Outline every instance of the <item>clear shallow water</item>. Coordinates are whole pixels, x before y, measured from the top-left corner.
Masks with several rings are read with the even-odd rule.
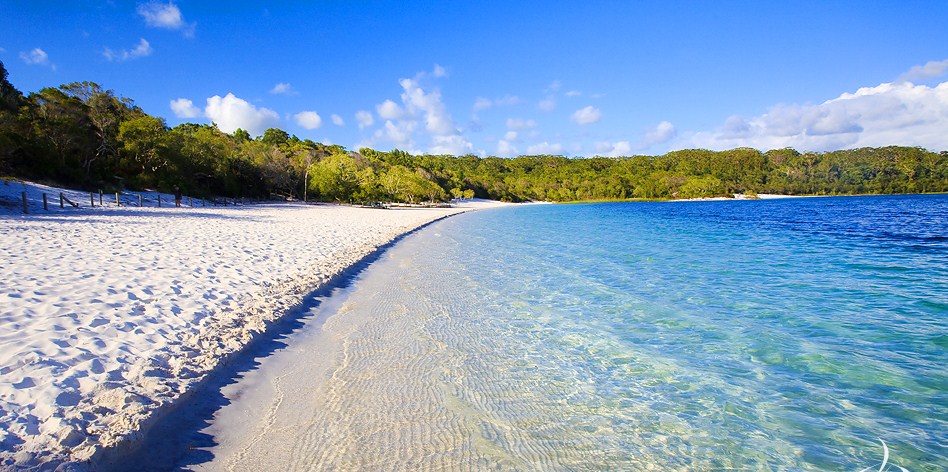
[[[948,459],[948,196],[899,196],[738,202],[639,203],[525,207],[479,212],[448,219],[402,241],[335,300],[317,308],[325,322],[311,341],[320,354],[306,357],[306,346],[293,348],[310,374],[273,373],[274,390],[295,392],[288,413],[268,415],[267,426],[237,456],[273,465],[276,455],[290,458],[281,468],[485,469],[768,470],[860,470],[882,462],[882,439],[889,445],[889,462],[913,470],[942,470]]]

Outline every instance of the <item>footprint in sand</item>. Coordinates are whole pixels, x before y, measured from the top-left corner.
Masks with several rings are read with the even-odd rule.
[[[67,391],[59,394],[56,398],[55,403],[59,406],[74,406],[78,404],[81,398],[78,392],[71,391]]]
[[[12,386],[17,389],[26,389],[34,387],[36,385],[34,381],[31,377],[26,377],[18,383],[13,383]]]

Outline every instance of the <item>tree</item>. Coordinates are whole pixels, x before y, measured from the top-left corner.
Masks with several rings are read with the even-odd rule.
[[[239,193],[245,183],[236,182],[233,170],[233,162],[238,144],[232,137],[222,132],[213,125],[200,125],[187,123],[175,127],[169,133],[169,140],[172,151],[175,184],[189,189],[192,193],[196,191],[202,194],[213,193]]]
[[[424,197],[432,201],[445,199],[446,195],[445,191],[434,182],[424,177],[421,173],[400,165],[392,165],[381,178],[382,189],[395,200],[414,203]]]
[[[13,86],[8,80],[8,74],[2,62],[0,62],[0,173],[6,173],[12,171],[14,156],[21,152],[28,139],[18,119],[19,110],[25,101],[22,93]]]
[[[263,143],[273,146],[279,146],[287,144],[290,139],[289,134],[284,130],[276,128],[269,128],[264,133],[260,140]]]
[[[83,163],[87,177],[90,173],[91,167],[97,159],[111,157],[114,163],[118,159],[117,144],[118,124],[132,113],[131,100],[117,98],[111,90],[104,90],[97,84],[93,82],[76,82],[58,87],[63,93],[82,101],[87,106],[87,114],[97,141],[95,152],[87,154],[88,158]]]
[[[144,185],[154,185],[157,181],[157,172],[169,164],[168,131],[163,119],[142,115],[123,122],[119,125],[118,139],[121,144],[121,152],[135,163],[139,173],[140,183]]]
[[[238,128],[234,131],[233,136],[236,142],[240,143],[251,140],[251,137],[248,131]]]
[[[70,96],[55,88],[45,88],[37,93],[32,93],[28,96],[34,139],[48,143],[57,157],[56,169],[59,177],[73,182],[81,176],[82,161],[94,152],[89,144],[92,136],[85,104],[77,98]]]
[[[23,101],[23,94],[13,86],[13,84],[8,81],[8,73],[2,61],[0,61],[0,111],[6,111],[12,113],[18,112],[19,108]]]
[[[350,200],[359,187],[359,170],[354,159],[347,154],[337,153],[325,158],[314,164],[310,168],[311,181],[310,188],[318,192],[324,200],[339,201]]]
[[[266,143],[262,141],[248,141],[241,144],[238,152],[257,168],[263,181],[263,185],[272,193],[287,197],[295,196],[297,179],[290,159],[286,152],[275,146]]]

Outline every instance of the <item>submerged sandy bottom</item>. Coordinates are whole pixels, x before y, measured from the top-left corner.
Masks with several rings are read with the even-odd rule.
[[[417,209],[377,210],[325,205],[265,205],[209,209],[84,209],[70,214],[36,215],[0,215],[0,262],[4,275],[0,289],[0,468],[85,461],[103,448],[137,437],[142,422],[186,392],[229,356],[333,276],[402,233],[462,209]]]
[[[435,320],[448,314],[437,306],[426,306],[414,294],[421,274],[405,272],[414,252],[424,250],[423,240],[433,228],[402,242],[388,252],[350,287],[339,290],[310,311],[304,326],[288,337],[286,348],[258,361],[260,365],[221,391],[230,403],[219,410],[204,433],[214,437],[215,446],[197,452],[182,462],[195,470],[417,470],[437,468],[473,468],[517,464],[506,459],[499,448],[495,456],[476,442],[481,436],[481,408],[472,408],[468,417],[461,403],[478,399],[460,399],[450,386],[462,386],[461,365],[475,360],[443,343],[445,326]],[[466,325],[452,339],[483,338],[486,334]]]
[[[617,456],[594,435],[578,436],[559,417],[569,412],[567,398],[582,386],[558,380],[557,374],[533,367],[534,372],[523,372],[531,362],[519,361],[516,346],[500,331],[506,321],[489,319],[492,302],[465,288],[465,281],[444,285],[443,276],[456,273],[448,266],[443,273],[432,273],[429,265],[415,267],[419,253],[442,260],[430,251],[432,238],[442,238],[440,223],[409,237],[387,252],[349,286],[320,301],[305,317],[305,324],[284,340],[285,348],[256,361],[260,364],[240,375],[237,381],[221,389],[224,404],[200,433],[212,438],[212,446],[196,448],[176,465],[199,471],[304,470],[526,470],[575,468],[596,464],[621,464],[629,458]]]

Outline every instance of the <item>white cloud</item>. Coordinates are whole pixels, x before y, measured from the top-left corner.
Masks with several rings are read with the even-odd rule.
[[[498,156],[505,157],[513,157],[519,154],[519,150],[511,143],[507,140],[499,140],[497,146],[496,152]]]
[[[601,111],[597,108],[590,106],[578,110],[571,115],[571,120],[581,125],[593,124],[599,121],[602,115]]]
[[[942,77],[948,73],[948,59],[940,61],[930,61],[924,65],[920,66],[915,66],[898,78],[896,82],[910,82]]]
[[[360,129],[363,129],[374,124],[374,119],[372,114],[368,111],[362,110],[358,110],[355,115],[356,120]]]
[[[186,23],[180,10],[172,1],[166,4],[158,1],[152,1],[138,6],[137,12],[145,21],[146,25],[152,27],[183,31],[186,36],[192,36],[197,23]]]
[[[550,83],[550,84],[544,91],[545,93],[549,93],[556,92],[561,89],[563,83],[559,80],[555,80]]]
[[[948,81],[933,87],[902,82],[862,88],[853,93],[843,93],[838,97],[816,105],[777,105],[764,114],[750,119],[731,117],[716,131],[694,133],[677,143],[676,147],[704,147],[712,149],[725,149],[744,146],[766,150],[789,147],[810,151],[827,151],[848,148],[896,145],[918,146],[934,150],[948,150]]]
[[[445,68],[435,63],[434,68],[432,73],[434,77],[439,78],[447,76],[447,72]]]
[[[153,51],[148,41],[141,37],[138,45],[130,51],[124,49],[117,52],[113,51],[109,48],[104,48],[103,55],[108,61],[124,61],[149,56]]]
[[[184,98],[181,98],[170,101],[170,107],[174,113],[179,118],[193,118],[201,116],[201,110],[193,105],[191,100]]]
[[[610,142],[599,142],[595,143],[595,151],[600,155],[609,157],[630,156],[632,152],[632,147],[630,141],[619,141],[614,143]]]
[[[413,116],[424,112],[425,128],[432,136],[440,136],[457,135],[458,131],[451,117],[441,99],[440,91],[436,90],[425,92],[416,80],[408,79],[403,79],[399,82],[404,91],[401,96],[407,112]]]
[[[33,65],[46,65],[50,64],[48,55],[45,51],[40,48],[35,48],[29,52],[21,52],[19,56],[25,63]]]
[[[432,137],[432,145],[428,152],[431,154],[450,154],[456,156],[473,153],[473,145],[461,135],[449,135],[447,136],[436,136]]]
[[[424,115],[425,131],[432,137],[431,146],[429,152],[435,154],[453,154],[458,155],[473,152],[473,146],[461,133],[458,129],[441,98],[440,91],[436,89],[428,92],[421,88],[417,80],[403,79],[399,82],[403,89],[401,96],[407,114],[412,117]]]
[[[552,144],[545,141],[544,142],[529,146],[527,149],[527,154],[532,155],[558,155],[562,153],[562,145],[558,143]]]
[[[474,112],[485,110],[495,106],[500,107],[520,105],[525,102],[520,97],[513,95],[505,95],[504,97],[493,100],[481,97],[478,97],[475,101],[473,108]]]
[[[555,99],[551,97],[547,97],[547,98],[538,102],[537,107],[541,110],[547,112],[552,112],[556,107],[556,103]]]
[[[294,95],[298,95],[298,92],[294,89],[290,83],[281,83],[276,84],[269,92],[271,94]]]
[[[504,140],[512,142],[517,140],[519,135],[517,131],[516,131],[511,130],[506,132],[504,136]]]
[[[391,100],[386,100],[376,107],[377,114],[386,120],[384,127],[373,134],[375,139],[390,141],[399,148],[409,150],[414,148],[416,135],[423,133],[431,140],[428,152],[438,154],[450,153],[457,154],[471,152],[474,148],[458,128],[442,100],[439,89],[425,90],[419,82],[429,75],[421,72],[412,79],[400,79],[399,84],[402,89],[400,105]]]
[[[235,96],[229,92],[224,98],[216,95],[207,99],[207,105],[205,109],[205,116],[215,122],[218,128],[225,133],[232,133],[239,128],[246,130],[252,135],[259,136],[268,128],[277,126],[279,122],[279,115],[275,112],[266,108],[257,108],[248,102]]]
[[[528,119],[512,118],[508,118],[506,121],[506,126],[509,130],[513,130],[517,131],[535,128],[537,125],[536,121]]]
[[[304,111],[294,115],[293,117],[298,125],[308,130],[318,129],[322,124],[322,118],[314,111]]]
[[[646,133],[642,145],[643,148],[648,148],[656,144],[661,144],[667,142],[677,134],[677,131],[673,124],[667,121],[662,121],[657,125]]]
[[[345,123],[343,118],[340,115],[336,114],[332,114],[331,116],[331,120],[334,125],[339,126],[344,126]]]
[[[481,97],[477,97],[472,108],[476,112],[488,109],[493,106],[493,101],[489,99]]]
[[[572,90],[567,92],[564,94],[568,97],[577,97],[582,95],[582,92],[581,92],[577,90]]]
[[[387,120],[396,120],[400,118],[404,115],[404,110],[397,104],[394,101],[386,99],[383,103],[376,106],[376,111],[381,118]]]
[[[417,122],[401,120],[396,123],[391,120],[387,120],[382,129],[377,130],[374,136],[378,139],[384,139],[392,143],[398,148],[405,150],[414,149],[415,145],[412,136],[416,128]]]
[[[513,106],[523,104],[524,100],[517,96],[513,95],[506,95],[499,99],[495,100],[495,106]]]

